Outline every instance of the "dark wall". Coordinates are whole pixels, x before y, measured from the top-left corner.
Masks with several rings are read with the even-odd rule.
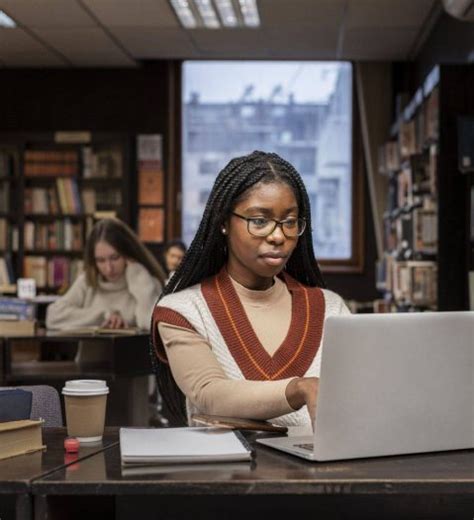
[[[418,85],[422,80],[437,63],[461,63],[474,62],[474,22],[468,22],[459,20],[445,13],[443,13],[430,34],[420,51],[415,61],[415,81]]]
[[[69,70],[59,69],[4,69],[0,71],[0,89],[2,93],[0,107],[0,132],[13,131],[36,131],[81,130],[120,132],[163,132],[165,128],[167,99],[166,87],[167,83],[165,61],[138,69],[80,69]]]

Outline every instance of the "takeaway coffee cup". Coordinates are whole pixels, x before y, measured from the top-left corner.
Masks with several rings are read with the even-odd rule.
[[[75,437],[82,443],[93,442],[101,441],[103,435],[105,420],[106,403],[109,390],[105,381],[101,380],[72,380],[66,382],[62,390],[65,401],[66,419],[68,436]]]

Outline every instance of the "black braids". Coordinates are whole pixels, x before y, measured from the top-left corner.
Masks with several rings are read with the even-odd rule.
[[[248,155],[232,159],[217,176],[207,202],[200,224],[193,240],[180,266],[165,288],[161,297],[194,285],[215,274],[225,265],[227,256],[225,252],[226,241],[221,232],[220,227],[241,196],[245,195],[246,191],[259,182],[286,182],[295,193],[302,218],[306,218],[307,226],[286,266],[286,272],[305,285],[324,287],[325,285],[314,254],[311,236],[311,218],[309,197],[301,177],[291,164],[276,154],[256,151]],[[168,365],[161,362],[155,357],[159,387],[164,400],[173,416],[181,424],[186,424],[185,398],[178,388]]]
[[[199,274],[201,265],[206,259],[202,252],[208,245],[212,246],[217,245],[215,237],[208,228],[213,227],[222,222],[222,218],[219,214],[226,210],[223,203],[228,197],[226,193],[220,193],[219,188],[223,189],[226,184],[232,183],[233,178],[229,175],[234,170],[238,168],[244,160],[240,158],[230,162],[228,166],[221,172],[216,180],[214,188],[209,197],[203,216],[195,237],[182,263],[183,267],[183,272],[175,272],[176,280],[171,279],[164,294],[168,294],[175,291],[179,287],[180,289],[198,282],[203,278]],[[211,263],[213,259],[216,266],[207,270],[207,276],[217,273],[225,259],[225,255],[212,255]],[[187,277],[192,266],[194,266],[194,270],[198,275],[196,282],[193,276]],[[221,238],[222,245],[226,242]],[[187,264],[190,268],[186,269]],[[197,266],[195,261],[197,257]]]

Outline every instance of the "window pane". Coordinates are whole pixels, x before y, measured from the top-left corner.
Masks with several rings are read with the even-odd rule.
[[[183,158],[183,238],[189,245],[196,231],[215,177],[231,158],[257,150],[275,152],[293,164],[302,176],[308,191],[312,208],[313,240],[318,259],[351,259],[352,217],[352,66],[345,62],[314,62],[190,61],[183,64]]]

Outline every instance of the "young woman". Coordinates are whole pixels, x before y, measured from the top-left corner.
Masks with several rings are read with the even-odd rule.
[[[194,412],[245,418],[268,419],[283,425],[313,425],[320,365],[320,347],[325,317],[349,313],[342,299],[326,289],[313,251],[309,199],[301,178],[294,168],[279,156],[256,151],[249,155],[233,159],[219,174],[209,197],[200,226],[184,260],[167,286],[153,313],[153,340],[157,359],[158,381],[163,396],[175,418],[184,423]]]
[[[87,326],[101,326],[112,328],[138,327],[144,329],[149,327],[154,304],[161,293],[165,278],[163,269],[128,226],[118,219],[105,219],[97,222],[87,240],[84,257],[85,271],[80,274],[66,294],[47,308],[46,327],[56,329],[69,329]]]

